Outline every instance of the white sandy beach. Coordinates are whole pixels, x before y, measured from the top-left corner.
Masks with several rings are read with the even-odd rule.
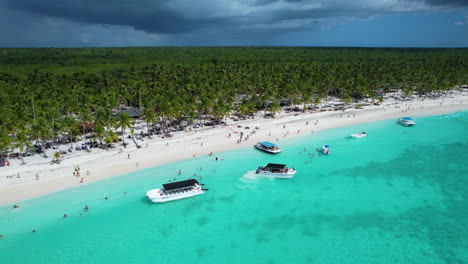
[[[330,111],[314,113],[309,112],[303,113],[280,113],[273,119],[266,119],[257,114],[255,118],[236,122],[229,120],[227,125],[197,129],[187,132],[176,132],[172,138],[161,139],[155,136],[151,139],[146,138],[138,143],[144,146],[138,150],[131,140],[129,147],[123,149],[123,153],[119,153],[121,146],[108,150],[95,149],[90,153],[83,151],[75,151],[65,155],[63,161],[59,164],[51,164],[51,159],[55,150],[47,149],[48,159],[37,154],[33,157],[25,158],[26,165],[20,165],[21,159],[10,159],[11,166],[0,168],[0,205],[6,205],[58,191],[125,174],[142,169],[209,154],[239,148],[252,147],[256,142],[265,140],[279,143],[286,138],[308,134],[320,130],[406,116],[416,117],[451,113],[468,109],[468,91],[455,91],[437,99],[419,99],[401,102],[390,98],[379,106],[373,105],[364,107],[360,109],[349,109],[344,111]],[[237,143],[240,131],[249,136],[248,140]],[[80,165],[80,177],[72,176],[76,165]],[[147,127],[142,121],[138,126],[145,131]],[[68,149],[67,145],[61,148]]]

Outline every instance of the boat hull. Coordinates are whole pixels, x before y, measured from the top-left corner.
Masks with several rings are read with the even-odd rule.
[[[256,145],[254,145],[255,148],[264,152],[271,154],[277,154],[281,152],[281,150],[279,149],[274,151],[266,149],[260,146]]]
[[[279,173],[263,172],[259,171],[261,172],[257,172],[257,174],[258,176],[274,178],[291,178],[295,175],[295,171],[294,173]]]
[[[414,123],[410,123],[400,122],[401,125],[408,127],[414,126],[415,124]]]
[[[349,136],[352,138],[360,138],[365,137],[368,135],[364,134],[353,134]]]
[[[398,121],[401,125],[409,127],[412,126],[416,125],[415,124],[415,122],[411,120],[407,121],[409,120],[399,119]]]
[[[197,195],[204,194],[204,191],[200,189],[201,190],[196,189],[198,190],[189,191],[177,194],[167,195],[160,195],[162,190],[158,189],[154,189],[147,192],[146,196],[150,199],[149,200],[155,203],[161,203],[182,199],[192,197]]]

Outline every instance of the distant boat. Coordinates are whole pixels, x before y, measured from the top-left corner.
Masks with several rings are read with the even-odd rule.
[[[188,180],[180,181],[171,183],[163,184],[161,189],[154,189],[147,192],[146,195],[151,201],[155,203],[159,203],[186,198],[202,194],[209,189],[201,187],[203,186],[195,179],[190,179]]]
[[[272,154],[276,154],[281,152],[282,150],[278,148],[276,144],[266,141],[262,142],[258,142],[258,143],[254,145],[254,147],[262,151]]]
[[[323,144],[322,149],[317,149],[317,151],[324,154],[325,155],[329,155],[331,153],[330,150],[330,146],[328,145],[324,145]]]
[[[256,170],[256,174],[260,175],[261,176],[277,178],[291,178],[296,174],[296,170],[294,169],[288,168],[285,164],[281,164],[269,163],[266,166],[260,167]]]
[[[359,132],[361,133],[351,134],[350,137],[353,138],[359,138],[366,137],[367,135],[367,133],[365,132]]]
[[[416,124],[412,118],[408,117],[403,117],[398,120],[399,123],[405,126],[414,126]]]

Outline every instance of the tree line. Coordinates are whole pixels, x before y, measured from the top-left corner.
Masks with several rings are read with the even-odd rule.
[[[273,114],[281,109],[280,100],[287,100],[291,105],[318,104],[329,96],[339,97],[346,101],[354,99],[372,98],[378,100],[378,94],[397,88],[408,94],[415,92],[424,93],[449,90],[458,85],[466,84],[468,79],[468,53],[466,49],[432,50],[404,49],[400,50],[384,49],[235,48],[141,48],[107,49],[3,49],[4,57],[0,58],[0,149],[3,154],[14,147],[22,151],[33,143],[41,144],[55,139],[59,135],[66,135],[70,138],[92,132],[95,137],[111,142],[117,140],[116,129],[122,131],[131,126],[132,120],[124,114],[115,117],[111,110],[123,107],[135,107],[143,110],[143,119],[149,124],[164,122],[177,124],[184,120],[190,122],[200,118],[222,119],[234,113],[244,116],[260,110],[269,111]],[[35,68],[30,69],[28,54]],[[66,69],[57,71],[61,64]],[[96,59],[91,55],[97,52]]]

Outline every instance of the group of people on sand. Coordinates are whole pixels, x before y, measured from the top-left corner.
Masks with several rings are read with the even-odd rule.
[[[75,168],[73,172],[73,176],[80,177],[81,175],[81,169],[79,165],[78,165],[76,166],[75,167]],[[82,177],[80,181],[80,183],[83,183],[84,181],[84,177]],[[86,175],[90,175],[89,171],[86,171]]]
[[[80,175],[80,167],[78,164],[77,167],[76,165],[73,173],[73,176],[79,177]]]

